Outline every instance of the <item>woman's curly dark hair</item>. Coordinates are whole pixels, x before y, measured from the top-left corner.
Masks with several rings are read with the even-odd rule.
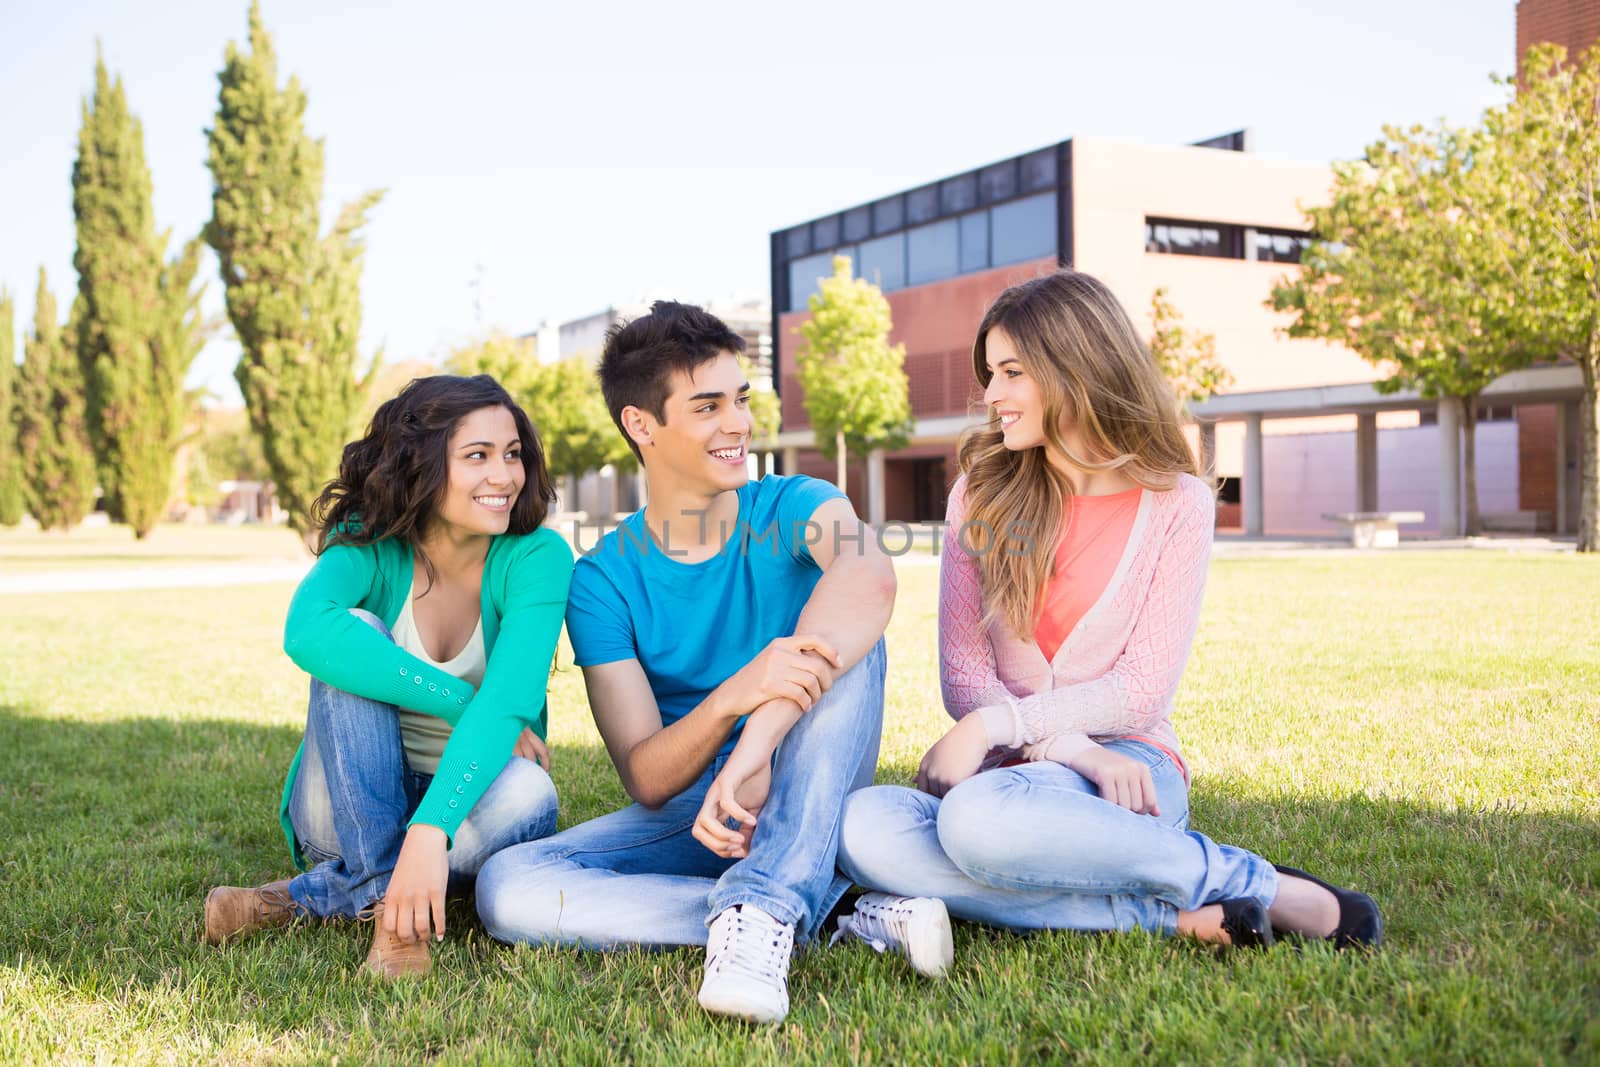
[[[520,438],[526,482],[511,509],[508,533],[529,534],[542,524],[556,493],[537,434],[524,411],[492,376],[437,375],[414,380],[378,408],[363,437],[345,445],[337,477],[325,487],[310,510],[319,532],[320,551],[337,544],[363,545],[386,539],[401,539],[415,545],[424,537],[449,479],[448,442],[465,415],[487,407],[503,407],[511,413]]]

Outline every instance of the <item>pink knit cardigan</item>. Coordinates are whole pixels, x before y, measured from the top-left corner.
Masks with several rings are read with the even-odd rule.
[[[1083,735],[1100,741],[1131,737],[1157,744],[1183,763],[1170,717],[1178,684],[1195,636],[1209,562],[1215,518],[1213,491],[1201,480],[1185,474],[1171,491],[1144,491],[1122,556],[1105,590],[1048,662],[1036,642],[1020,640],[1003,620],[981,626],[984,610],[978,564],[957,536],[965,519],[965,476],[957,480],[950,495],[941,565],[939,626],[942,693],[947,712],[956,719],[983,708],[1010,709],[1012,745],[1031,760],[1081,747]]]

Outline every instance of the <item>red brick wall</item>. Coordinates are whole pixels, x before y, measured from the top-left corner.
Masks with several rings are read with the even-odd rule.
[[[970,367],[971,348],[978,323],[994,298],[1008,286],[1056,269],[1056,260],[1052,257],[954,278],[887,294],[893,323],[890,341],[904,344],[913,414],[918,418],[966,414],[982,396]],[[809,426],[794,356],[803,343],[797,328],[810,317],[808,312],[789,312],[780,316],[775,348],[783,401],[783,429],[788,430]]]
[[[1516,61],[1519,65],[1528,48],[1535,43],[1548,42],[1564,45],[1570,54],[1583,51],[1600,39],[1600,0],[1519,0],[1516,10]]]

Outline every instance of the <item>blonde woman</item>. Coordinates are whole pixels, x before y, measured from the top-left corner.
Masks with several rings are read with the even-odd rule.
[[[1222,944],[1265,947],[1277,931],[1349,945],[1377,945],[1383,928],[1375,902],[1188,829],[1188,770],[1170,719],[1175,693],[1196,632],[1214,528],[1214,498],[1182,436],[1180,407],[1122,307],[1101,281],[1065,270],[1005,290],[982,319],[974,347],[974,367],[991,419],[963,441],[942,556],[939,652],[944,703],[955,724],[924,756],[914,788],[879,786],[856,792],[847,803],[838,859],[843,872],[872,890],[841,923],[847,931],[907,950],[914,961],[950,956],[948,921],[908,898],[940,898],[954,916],[1008,928],[1102,930],[1141,928]]]

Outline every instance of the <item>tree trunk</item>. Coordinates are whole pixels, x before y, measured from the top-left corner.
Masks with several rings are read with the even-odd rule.
[[[1475,434],[1478,415],[1478,393],[1460,397],[1463,465],[1463,493],[1464,535],[1470,537],[1482,535],[1482,527],[1477,488],[1475,456]]]
[[[1600,433],[1600,334],[1590,341],[1590,351],[1577,361],[1581,368],[1584,387],[1580,402],[1580,441],[1579,458],[1580,474],[1579,519],[1577,552],[1600,552]]]
[[[836,451],[837,473],[836,483],[841,492],[847,492],[847,455],[844,431],[836,431]]]

